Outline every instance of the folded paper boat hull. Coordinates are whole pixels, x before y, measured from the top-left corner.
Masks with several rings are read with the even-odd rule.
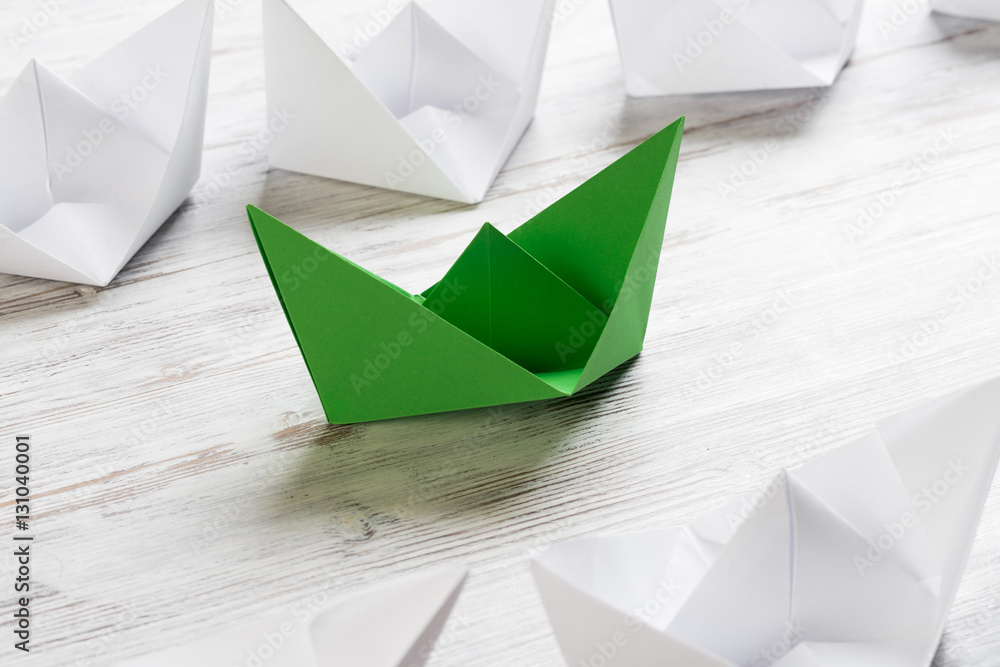
[[[507,236],[487,224],[443,279],[420,295],[411,295],[319,245],[259,209],[248,207],[250,221],[264,262],[330,422],[348,423],[570,396],[641,351],[679,151],[682,123],[679,119]]]
[[[423,667],[433,653],[435,644],[455,606],[465,582],[467,570],[460,566],[445,566],[376,585],[330,603],[316,602],[327,598],[327,588],[318,589],[310,598],[310,605],[296,608],[271,610],[233,628],[191,643],[117,663],[117,667],[218,667],[234,665],[286,667]]]
[[[674,0],[670,2],[655,0],[610,0],[628,94],[635,97],[797,88],[822,87],[832,85],[852,53],[860,24],[863,0]]]
[[[540,554],[533,564],[536,583],[568,664],[586,664],[596,647],[611,640],[620,667],[656,665],[694,667],[926,667],[932,661],[973,540],[1000,456],[1000,378],[883,420],[874,433],[822,455],[801,468],[783,473],[762,489],[690,524],[646,533],[589,538],[559,544]]]
[[[553,0],[508,0],[502,3],[469,3],[462,0],[422,0],[404,5],[379,34],[365,40],[355,62],[344,61],[285,0],[263,1],[266,80],[269,106],[287,111],[294,119],[268,147],[271,166],[323,177],[467,203],[480,202],[532,119],[537,100],[551,24]],[[357,48],[341,43],[340,54]]]
[[[211,49],[213,6],[209,0],[186,0],[64,80],[32,61],[0,102],[0,272],[100,286],[107,285],[168,217],[181,205],[200,175]]]

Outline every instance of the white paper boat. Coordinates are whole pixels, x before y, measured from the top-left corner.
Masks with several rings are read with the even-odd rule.
[[[568,665],[590,665],[597,654],[618,667],[678,666],[683,667],[925,667],[931,663],[964,568],[1000,454],[1000,378],[881,421],[876,432],[817,458],[802,468],[777,477],[768,487],[689,525],[646,533],[578,540],[558,545],[539,555],[533,564],[536,582]]]
[[[210,0],[187,0],[64,80],[32,60],[0,102],[0,272],[102,286],[107,284],[170,215],[177,209],[199,177],[211,47],[213,5]]]
[[[637,97],[680,94],[828,86],[833,83],[853,51],[861,15],[862,0],[610,0],[628,94]]]
[[[228,667],[232,665],[256,665],[266,667],[420,667],[425,664],[464,584],[466,569],[450,567],[431,571],[366,590],[345,600],[317,608],[314,599],[325,599],[325,592],[310,597],[310,605],[296,605],[286,614],[274,614],[218,635],[190,644],[118,663],[117,667]]]
[[[351,63],[340,58],[284,0],[264,0],[264,40],[268,104],[293,118],[286,129],[276,134],[269,148],[270,164],[282,169],[468,203],[480,202],[532,119],[536,105],[549,33],[553,0],[505,0],[501,2],[471,2],[467,0],[422,0],[406,5]]]

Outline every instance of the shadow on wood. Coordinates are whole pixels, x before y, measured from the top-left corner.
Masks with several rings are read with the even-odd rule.
[[[568,398],[342,426],[310,422],[276,435],[279,445],[310,448],[286,483],[295,500],[276,509],[282,520],[307,523],[328,522],[331,517],[347,515],[357,522],[358,539],[369,539],[380,525],[403,519],[454,519],[461,514],[461,523],[503,515],[506,508],[540,485],[560,484],[546,463],[556,451],[572,442],[594,417],[606,412],[623,410],[622,401],[613,402],[613,395],[628,387],[630,370],[637,361],[634,357],[579,394]]]

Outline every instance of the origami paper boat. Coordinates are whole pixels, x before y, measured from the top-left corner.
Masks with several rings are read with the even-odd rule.
[[[658,0],[611,0],[611,4],[628,95],[641,96],[829,86],[833,83],[853,51],[861,15],[862,0],[677,0],[669,2]]]
[[[464,568],[451,567],[431,571],[364,591],[346,600],[321,608],[299,604],[288,613],[269,615],[262,619],[195,643],[119,663],[117,667],[220,667],[232,665],[255,665],[273,667],[421,667],[427,662],[436,640],[449,617],[464,584],[466,573]]]
[[[536,582],[568,665],[592,664],[594,654],[619,667],[659,665],[685,667],[913,667],[930,665],[964,567],[1000,454],[1000,378],[883,420],[873,434],[827,453],[799,469],[781,475],[761,491],[688,525],[653,532],[566,542],[543,552],[533,564]]]
[[[106,285],[182,202],[199,176],[211,46],[213,6],[210,0],[187,0],[65,80],[32,60],[0,102],[0,272],[101,286]]]
[[[487,223],[442,280],[419,295],[411,295],[312,241],[255,207],[248,207],[250,221],[267,269],[330,422],[347,423],[558,397],[571,395],[640,352],[646,327],[681,138],[683,118],[658,133],[506,236]]]
[[[269,149],[270,164],[278,168],[467,203],[480,202],[532,119],[536,105],[547,44],[553,0],[506,0],[502,2],[471,2],[467,0],[422,0],[406,5],[380,32],[377,21],[357,31],[353,44],[341,44],[339,52],[364,47],[353,64],[341,59],[283,0],[264,0],[264,37],[267,97],[270,107],[283,110],[295,118],[286,129],[276,135]]]
[[[996,21],[1000,21],[1000,3],[996,0],[931,0],[931,7],[934,11],[955,16]]]

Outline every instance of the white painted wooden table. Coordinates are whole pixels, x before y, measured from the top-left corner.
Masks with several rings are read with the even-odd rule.
[[[319,589],[333,595],[438,563],[467,562],[473,574],[430,664],[434,666],[562,665],[526,566],[530,554],[559,538],[660,527],[689,520],[794,464],[866,432],[875,419],[1000,372],[1000,277],[976,283],[977,272],[1000,258],[1000,25],[931,15],[923,3],[900,29],[883,36],[878,24],[892,15],[891,0],[869,0],[855,57],[832,89],[641,100],[625,99],[607,5],[601,0],[561,0],[535,120],[482,205],[465,206],[267,169],[266,149],[253,139],[266,120],[258,1],[218,0],[203,175],[195,194],[104,290],[0,275],[0,512],[11,514],[12,436],[27,432],[34,438],[35,650],[23,657],[10,648],[11,556],[3,552],[0,665],[96,666],[219,631],[272,607],[295,604]],[[682,113],[687,126],[644,354],[574,399],[343,427],[328,426],[254,244],[243,207],[252,202],[406,289],[419,291],[440,277],[484,220],[506,231]],[[5,36],[38,9],[38,0],[5,0],[0,11],[0,91],[33,56],[65,75],[167,9],[173,0],[65,0],[54,17],[15,53]],[[1000,496],[995,486],[935,665],[1000,666]],[[384,5],[380,0],[297,6],[337,44]],[[862,230],[858,212],[895,187],[894,201]],[[228,173],[230,182],[216,192],[210,180]],[[927,151],[936,158],[924,167],[912,161]]]

